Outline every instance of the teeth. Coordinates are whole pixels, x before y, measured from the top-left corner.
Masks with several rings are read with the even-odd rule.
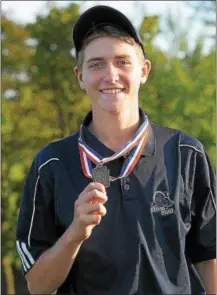
[[[107,90],[103,90],[102,92],[106,94],[113,94],[122,92],[122,89],[109,89]]]

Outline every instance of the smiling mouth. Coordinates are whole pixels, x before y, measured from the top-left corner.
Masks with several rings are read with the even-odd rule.
[[[120,93],[125,91],[125,90],[123,87],[122,89],[118,88],[119,89],[108,89],[100,90],[101,93],[106,94],[113,94]]]

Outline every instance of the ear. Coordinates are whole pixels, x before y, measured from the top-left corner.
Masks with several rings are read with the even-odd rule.
[[[148,77],[149,73],[151,69],[151,64],[150,60],[146,59],[145,58],[144,64],[142,68],[141,82],[143,85],[146,81]]]
[[[82,77],[82,73],[79,69],[78,66],[75,66],[74,68],[74,72],[77,78],[79,86],[80,86],[81,90],[85,90],[84,82],[83,81]]]

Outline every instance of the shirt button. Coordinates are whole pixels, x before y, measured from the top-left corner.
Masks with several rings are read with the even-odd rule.
[[[128,191],[129,189],[130,191],[130,185],[128,184],[124,184],[124,190]]]

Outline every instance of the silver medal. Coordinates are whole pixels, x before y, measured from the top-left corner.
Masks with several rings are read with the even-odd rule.
[[[109,187],[110,185],[110,171],[107,167],[100,164],[101,165],[97,165],[92,171],[92,174],[94,182],[97,182],[102,184],[106,187]]]

